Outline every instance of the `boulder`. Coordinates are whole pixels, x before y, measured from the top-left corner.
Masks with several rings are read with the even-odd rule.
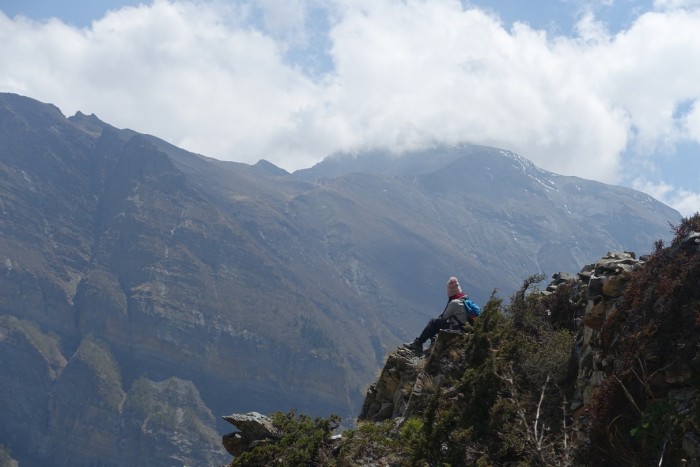
[[[226,450],[235,457],[246,451],[251,449],[260,444],[272,440],[277,439],[279,435],[270,418],[257,412],[251,412],[243,414],[231,414],[222,418],[236,427],[239,431],[227,434],[222,437],[222,442]]]

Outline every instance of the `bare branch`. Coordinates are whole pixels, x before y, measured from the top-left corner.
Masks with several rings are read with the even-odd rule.
[[[623,383],[617,376],[618,375],[614,375],[615,380],[619,383],[628,399],[632,404],[639,414],[641,415],[642,413],[641,409],[640,409],[632,396],[629,392],[626,387]]]
[[[544,435],[544,429],[538,436],[538,426],[541,412],[541,408],[544,398],[546,386],[548,384],[550,377],[548,375],[544,384],[542,388],[541,395],[537,407],[535,419],[533,426],[534,437],[537,445],[538,449],[541,449]]]

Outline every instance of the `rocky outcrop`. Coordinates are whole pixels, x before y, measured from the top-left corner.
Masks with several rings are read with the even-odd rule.
[[[406,348],[399,348],[388,356],[386,363],[377,381],[369,386],[361,412],[358,420],[379,421],[391,418],[403,417],[408,407],[414,388],[418,384],[418,375],[423,367],[421,357],[413,351]]]
[[[237,431],[227,434],[222,437],[222,442],[226,450],[235,457],[263,443],[274,441],[279,437],[278,431],[274,427],[270,418],[257,412],[251,412],[244,414],[231,414],[222,418],[236,427]]]
[[[376,382],[369,386],[358,421],[367,421],[378,422],[388,419],[398,419],[421,413],[428,395],[432,394],[446,377],[459,370],[455,363],[457,356],[452,352],[453,348],[451,344],[455,338],[461,337],[465,334],[455,331],[444,330],[439,332],[436,338],[424,352],[419,353],[402,346],[389,355],[382,371]]]
[[[654,254],[637,259],[633,253],[610,254],[593,264],[586,266],[575,276],[557,278],[546,288],[551,293],[562,286],[570,293],[570,303],[585,303],[585,310],[575,318],[578,330],[575,349],[578,370],[570,409],[573,416],[571,431],[573,445],[580,449],[590,449],[591,445],[598,446],[597,453],[609,451],[608,459],[622,459],[636,464],[635,456],[654,457],[657,465],[678,461],[685,465],[700,466],[700,424],[696,415],[700,409],[700,362],[698,333],[700,302],[700,233],[692,230],[677,237],[669,248],[658,246]],[[635,449],[630,443],[630,437],[639,443]]]
[[[580,315],[572,316],[577,329],[576,346],[575,350],[578,372],[573,396],[570,408],[574,418],[574,424],[572,429],[574,445],[582,446],[589,442],[587,428],[588,412],[593,396],[602,383],[612,362],[603,358],[599,333],[605,321],[615,309],[632,274],[644,264],[644,259],[637,259],[633,252],[609,253],[597,262],[584,266],[577,275],[561,273],[555,275],[545,290],[545,294],[555,293],[559,288],[567,288],[570,303],[586,304]]]

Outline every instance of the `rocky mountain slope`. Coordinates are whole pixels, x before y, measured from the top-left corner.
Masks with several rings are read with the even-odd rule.
[[[365,390],[390,348],[413,335],[442,305],[445,278],[455,274],[474,299],[484,303],[494,286],[505,293],[517,289],[522,277],[538,271],[575,269],[606,250],[641,249],[668,233],[668,223],[680,218],[675,211],[636,191],[544,172],[510,152],[475,146],[441,148],[396,159],[384,154],[331,158],[309,170],[290,174],[264,161],[253,166],[215,160],[187,152],[154,137],[112,127],[92,115],[63,116],[58,108],[16,95],[0,94],[0,260],[3,267],[0,291],[0,383],[4,396],[0,406],[0,440],[17,460],[64,465],[72,459],[105,459],[107,465],[127,465],[136,451],[153,465],[167,465],[174,458],[205,464],[221,454],[190,450],[188,439],[214,440],[217,428],[211,414],[254,408],[264,412],[292,408],[311,413],[350,416],[359,410]]]

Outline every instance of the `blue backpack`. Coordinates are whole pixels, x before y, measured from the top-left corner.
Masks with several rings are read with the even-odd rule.
[[[467,319],[470,324],[474,325],[474,318],[481,316],[481,310],[479,306],[473,301],[469,299],[465,299],[463,303],[466,309],[467,315]]]

